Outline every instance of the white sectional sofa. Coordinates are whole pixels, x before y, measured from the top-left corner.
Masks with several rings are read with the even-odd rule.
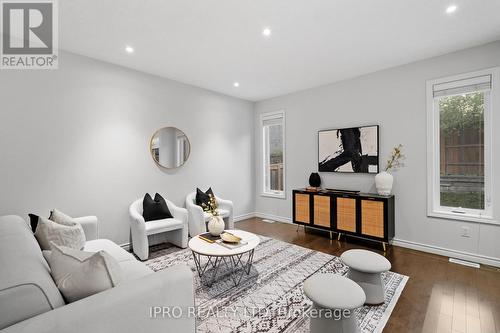
[[[180,265],[155,273],[129,253],[110,240],[98,239],[97,217],[78,218],[85,232],[87,241],[84,250],[93,252],[104,250],[117,259],[124,273],[125,281],[116,287],[67,305],[50,275],[50,269],[28,224],[20,216],[0,216],[0,332],[35,332],[39,333],[74,332],[195,332],[195,318],[189,317],[187,309],[194,306],[193,276],[189,267]],[[152,307],[163,307],[168,308],[179,307],[185,310],[181,318],[150,317]]]

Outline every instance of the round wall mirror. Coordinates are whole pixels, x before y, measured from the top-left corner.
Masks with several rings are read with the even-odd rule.
[[[190,143],[184,132],[174,127],[164,127],[155,132],[152,137],[150,143],[150,149],[153,160],[161,167],[170,169],[180,167],[187,161],[190,154]]]

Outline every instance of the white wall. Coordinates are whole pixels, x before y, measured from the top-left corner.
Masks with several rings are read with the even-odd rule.
[[[307,186],[309,173],[317,170],[317,130],[375,124],[380,124],[381,163],[383,167],[391,148],[402,142],[407,156],[406,167],[395,174],[394,192],[396,196],[396,238],[400,240],[399,244],[440,252],[436,247],[477,255],[473,257],[457,253],[456,256],[497,264],[494,260],[500,258],[500,226],[462,222],[451,220],[428,218],[426,212],[426,80],[500,65],[500,41],[483,46],[375,73],[350,80],[256,103],[255,129],[256,165],[256,212],[291,219],[291,189]],[[287,200],[259,196],[262,188],[261,153],[259,113],[284,109],[286,113],[286,168]],[[373,175],[339,174],[322,173],[323,184],[327,187],[353,189],[370,192],[375,192]],[[495,175],[494,191],[495,218],[500,220],[500,175]],[[500,137],[494,130],[494,170],[498,170],[500,159]],[[465,238],[460,236],[462,226],[470,226],[471,238]],[[495,114],[493,128],[500,128],[500,116]],[[419,244],[431,247],[422,248]]]
[[[252,103],[72,54],[60,53],[60,70],[46,71],[0,71],[0,215],[19,214],[26,218],[29,212],[47,215],[50,208],[57,208],[73,216],[97,215],[101,221],[100,235],[120,243],[127,243],[129,239],[128,205],[149,191],[152,195],[157,191],[177,204],[184,205],[184,196],[198,186],[204,189],[211,185],[217,195],[234,200],[236,216],[254,211],[253,170],[253,107]],[[155,165],[148,150],[150,137],[159,127],[174,126],[184,131],[191,142],[191,154],[187,163],[177,170],[165,171]]]

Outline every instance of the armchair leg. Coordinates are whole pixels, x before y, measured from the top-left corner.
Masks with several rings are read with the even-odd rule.
[[[234,222],[231,217],[227,217],[223,219],[225,223],[225,228],[229,230],[234,229],[235,229],[234,224]]]
[[[171,231],[170,231],[166,233],[166,241],[178,247],[183,248],[187,248],[188,239],[188,235],[187,230],[183,229],[179,229]]]
[[[148,259],[149,255],[149,244],[147,236],[146,235],[145,239],[141,239],[141,242],[132,240],[132,249],[134,253],[139,259],[143,261]]]

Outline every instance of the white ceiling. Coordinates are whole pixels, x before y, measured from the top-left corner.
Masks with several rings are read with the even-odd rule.
[[[60,47],[66,50],[252,101],[265,99],[329,83],[500,39],[500,0],[494,0],[83,0],[60,0],[59,4],[60,12]],[[452,16],[444,13],[450,4],[456,4],[459,8]],[[270,38],[263,37],[262,30],[266,26],[273,30]],[[124,51],[126,44],[136,49],[132,55]],[[241,84],[237,89],[232,85],[235,80]]]

